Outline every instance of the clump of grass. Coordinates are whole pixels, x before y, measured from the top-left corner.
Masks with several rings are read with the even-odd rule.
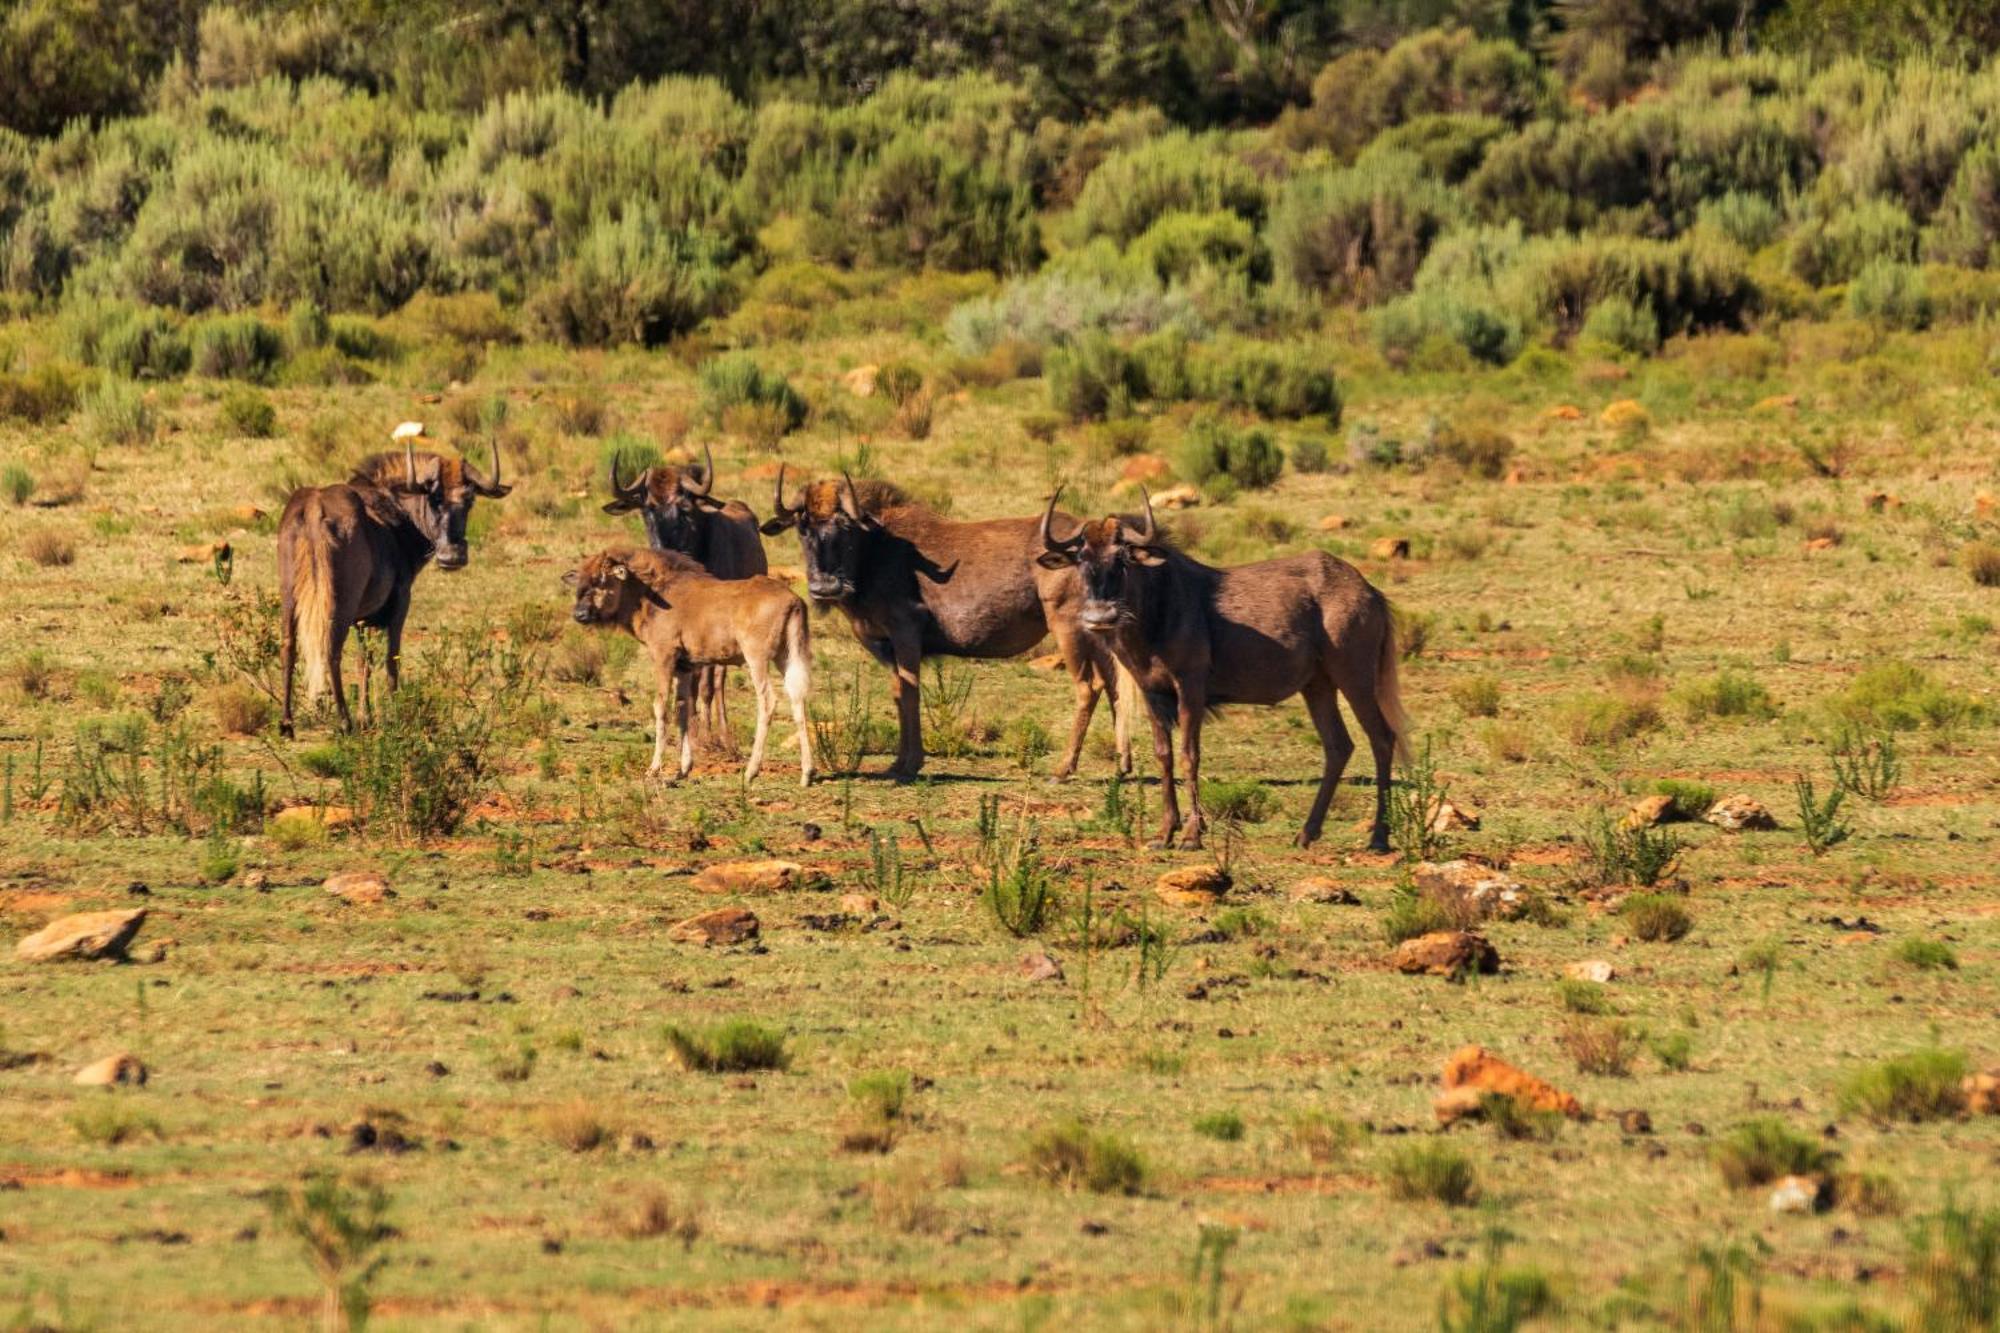
[[[1656,729],[1661,725],[1660,711],[1655,699],[1642,694],[1588,693],[1570,697],[1556,708],[1555,723],[1571,743],[1580,747],[1612,745]]]
[[[606,1221],[611,1230],[624,1239],[669,1239],[679,1241],[684,1251],[689,1250],[702,1232],[699,1211],[657,1190],[649,1190],[636,1199],[609,1206],[606,1211]]]
[[[885,1172],[867,1184],[866,1191],[874,1218],[879,1225],[903,1234],[917,1234],[935,1231],[941,1226],[943,1216],[933,1197],[937,1184],[941,1182],[921,1167],[906,1166],[900,1169]]]
[[[1031,1174],[1045,1182],[1067,1190],[1083,1189],[1095,1193],[1137,1194],[1143,1187],[1147,1171],[1142,1157],[1128,1141],[1109,1133],[1094,1133],[1080,1121],[1069,1119],[1044,1128],[1029,1139],[1024,1157]]]
[[[1874,1064],[1856,1072],[1843,1085],[1840,1099],[1843,1112],[1860,1113],[1879,1123],[1901,1121],[1916,1123],[1954,1117],[1965,1108],[1961,1084],[1971,1067],[1965,1053],[1930,1047]]]
[[[1669,813],[1672,818],[1691,821],[1700,819],[1717,801],[1717,790],[1709,784],[1683,779],[1661,778],[1654,785],[1654,792],[1669,799]]]
[[[44,650],[34,649],[14,661],[6,672],[17,689],[26,697],[39,699],[48,697],[55,685],[58,674],[58,666]]]
[[[0,470],[0,494],[4,494],[9,503],[17,507],[24,505],[33,494],[36,486],[35,478],[27,468],[17,463],[10,463]]]
[[[1849,1171],[1841,1174],[1835,1182],[1835,1194],[1841,1205],[1860,1216],[1867,1217],[1894,1216],[1904,1209],[1903,1191],[1894,1178],[1881,1172]]]
[[[1224,1110],[1203,1115],[1196,1118],[1192,1126],[1195,1133],[1204,1137],[1225,1142],[1239,1142],[1245,1135],[1245,1124],[1240,1114],[1233,1110]]]
[[[1823,799],[1818,797],[1811,779],[1802,773],[1795,777],[1794,789],[1800,828],[1806,839],[1809,851],[1816,857],[1822,856],[1833,847],[1848,839],[1852,828],[1838,817],[1847,790],[1837,783]]]
[[[501,1048],[491,1054],[489,1062],[494,1077],[501,1082],[517,1083],[526,1081],[531,1077],[538,1060],[538,1050],[523,1037],[512,1049]]]
[[[1572,1059],[1581,1073],[1615,1077],[1628,1077],[1640,1045],[1640,1038],[1629,1025],[1620,1020],[1596,1021],[1578,1015],[1566,1022],[1557,1037],[1558,1044]]]
[[[1664,894],[1635,894],[1625,899],[1620,910],[1635,938],[1650,942],[1672,942],[1681,939],[1693,928],[1693,917],[1675,896]]]
[[[858,1077],[849,1083],[847,1089],[851,1104],[850,1116],[839,1138],[841,1149],[853,1152],[887,1152],[894,1146],[904,1124],[906,1107],[912,1084],[910,1076],[902,1071],[883,1071]]]
[[[1966,544],[1960,551],[1960,561],[1974,583],[1981,587],[1993,588],[2000,587],[2000,546],[1990,542],[1978,541]]]
[[[1562,979],[1557,984],[1558,999],[1564,1010],[1572,1014],[1602,1016],[1610,1013],[1610,1001],[1605,987],[1598,983],[1575,979]]]
[[[1911,1229],[1907,1283],[1916,1296],[1913,1327],[1928,1333],[1993,1328],[2000,1320],[2000,1208],[1974,1212],[1949,1203],[1939,1214]]]
[[[685,1068],[710,1073],[785,1069],[789,1062],[783,1034],[747,1019],[733,1019],[704,1030],[691,1030],[670,1024],[664,1031],[665,1040]]]
[[[75,546],[68,536],[52,528],[38,528],[28,534],[22,543],[22,553],[36,565],[45,568],[67,567],[75,560]]]
[[[1671,1072],[1686,1072],[1691,1066],[1693,1047],[1693,1037],[1685,1032],[1676,1032],[1650,1039],[1649,1048],[1664,1070]]]
[[[1500,1138],[1518,1141],[1551,1142],[1558,1136],[1565,1117],[1558,1111],[1533,1109],[1515,1097],[1490,1092],[1481,1098],[1480,1114]]]
[[[543,1135],[558,1147],[573,1153],[589,1152],[610,1143],[616,1132],[600,1113],[597,1104],[586,1098],[580,1097],[542,1108],[537,1117],[537,1124]]]
[[[158,1139],[163,1137],[160,1124],[155,1118],[120,1100],[92,1098],[77,1107],[67,1116],[67,1122],[74,1133],[84,1142],[98,1146],[116,1146],[144,1137]]]
[[[1612,819],[1608,812],[1599,809],[1581,835],[1586,855],[1600,884],[1625,884],[1646,888],[1656,885],[1675,869],[1684,844],[1673,831],[1647,827],[1628,827]]]
[[[1452,701],[1466,716],[1484,718],[1498,716],[1501,692],[1498,680],[1491,676],[1481,675],[1456,681],[1450,686],[1448,692]]]
[[[219,885],[233,878],[241,867],[240,847],[221,828],[217,828],[205,842],[198,866],[199,875],[204,882]]]
[[[1353,1121],[1316,1111],[1308,1111],[1300,1114],[1292,1121],[1291,1130],[1292,1141],[1313,1164],[1322,1165],[1344,1160],[1351,1156],[1365,1136],[1365,1131]]]
[[[1203,781],[1201,796],[1205,812],[1214,820],[1247,823],[1260,823],[1270,815],[1275,803],[1275,796],[1264,784],[1250,780],[1222,782]]]
[[[1831,1170],[1839,1154],[1775,1117],[1761,1117],[1744,1122],[1722,1138],[1713,1148],[1712,1157],[1725,1182],[1733,1188],[1750,1188],[1766,1184],[1788,1175],[1819,1175]]]
[[[1218,914],[1210,924],[1210,928],[1219,934],[1232,939],[1252,937],[1269,932],[1272,926],[1270,916],[1256,909],[1244,907],[1231,907]]]
[[[1478,1187],[1475,1169],[1469,1157],[1442,1144],[1416,1143],[1396,1150],[1387,1160],[1386,1175],[1391,1194],[1398,1199],[1437,1202],[1450,1206],[1465,1206],[1477,1199]]]
[[[594,686],[602,683],[608,659],[608,652],[605,642],[606,636],[579,632],[567,635],[560,640],[552,656],[549,671],[552,678],[562,683]]]
[[[276,412],[270,401],[259,391],[246,385],[232,385],[224,394],[220,402],[220,419],[225,430],[232,435],[263,439],[275,434]]]
[[[1959,960],[1954,950],[1944,941],[1913,937],[1903,941],[1896,951],[1897,960],[1919,971],[1944,970],[1956,970],[1959,966]]]
[[[259,690],[245,682],[233,682],[219,688],[214,695],[213,702],[218,723],[225,734],[236,736],[252,736],[262,731],[271,721],[274,709],[271,700]]]
[[[328,1173],[315,1173],[289,1188],[271,1190],[266,1200],[275,1224],[302,1244],[308,1260],[323,1286],[320,1325],[327,1329],[360,1330],[367,1325],[372,1299],[369,1289],[384,1263],[378,1250],[399,1233],[387,1223],[388,1197],[381,1187],[366,1183],[350,1187]]]
[[[1690,721],[1697,722],[1710,718],[1770,718],[1778,711],[1766,687],[1754,678],[1742,672],[1726,670],[1706,680],[1690,682],[1675,691],[1674,698]]]
[[[158,433],[158,418],[152,404],[141,390],[132,384],[107,376],[97,387],[82,396],[83,422],[86,437],[98,445],[134,446],[151,442]]]

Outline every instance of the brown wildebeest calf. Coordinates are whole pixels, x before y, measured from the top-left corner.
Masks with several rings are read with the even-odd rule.
[[[283,510],[277,532],[281,608],[282,736],[293,737],[293,681],[296,656],[303,646],[308,701],[332,691],[343,725],[353,727],[339,668],[346,636],[356,623],[385,630],[388,638],[386,668],[391,691],[399,685],[401,639],[415,577],[430,560],[446,571],[462,568],[467,562],[466,521],[476,497],[504,498],[512,488],[500,483],[500,457],[495,444],[491,481],[462,459],[415,453],[409,441],[422,433],[417,423],[406,423],[395,432],[404,442],[403,452],[372,455],[359,464],[349,482],[295,490]]]
[[[864,648],[892,673],[892,692],[899,714],[899,753],[888,773],[899,780],[914,779],[924,763],[920,715],[920,664],[926,654],[990,659],[1018,656],[1052,633],[1075,686],[1076,705],[1069,748],[1055,776],[1066,779],[1074,770],[1101,689],[1112,694],[1122,772],[1131,768],[1127,707],[1121,707],[1114,660],[1105,647],[1077,627],[1078,589],[1072,571],[1038,569],[1031,560],[1040,549],[1035,518],[956,522],[945,519],[886,483],[821,480],[806,486],[796,504],[785,504],[781,463],[776,485],[775,516],[762,525],[766,535],[797,527],[811,598],[841,608]]]
[[[1376,766],[1376,808],[1369,847],[1388,851],[1387,801],[1394,758],[1407,755],[1408,724],[1398,697],[1396,637],[1387,600],[1349,564],[1320,551],[1222,569],[1207,566],[1174,548],[1157,530],[1148,496],[1141,528],[1114,516],[1084,524],[1067,538],[1055,535],[1055,495],[1040,524],[1042,566],[1079,571],[1084,591],[1078,622],[1109,645],[1146,694],[1165,801],[1158,845],[1168,845],[1181,820],[1174,789],[1172,728],[1182,728],[1185,777],[1191,810],[1182,845],[1200,847],[1204,818],[1199,791],[1201,726],[1208,710],[1229,703],[1275,704],[1302,695],[1324,747],[1324,763],[1320,786],[1297,841],[1304,847],[1318,838],[1337,783],[1355,747],[1340,717],[1336,695],[1344,695],[1370,743]]]
[[[689,722],[694,672],[706,666],[744,665],[758,702],[756,729],[744,780],[753,780],[760,770],[776,696],[770,669],[779,667],[798,735],[802,785],[811,785],[813,766],[806,702],[810,687],[811,657],[809,621],[806,605],[779,580],[761,576],[729,581],[713,578],[691,559],[676,552],[614,548],[589,558],[563,580],[577,594],[572,614],[578,623],[622,629],[643,644],[654,664],[658,686],[654,705],[655,749],[648,777],[657,776],[664,765],[668,691],[678,685],[676,710],[680,739],[679,777],[687,776],[693,761]]]
[[[628,487],[620,478],[615,457],[608,470],[613,499],[602,508],[608,515],[640,510],[649,544],[654,550],[675,551],[690,557],[717,579],[732,580],[766,574],[769,568],[754,512],[742,502],[716,500],[711,493],[716,473],[707,445],[700,468],[661,464],[645,469]],[[725,691],[727,667],[712,667],[697,672],[699,691],[695,715],[698,735],[734,749],[727,718]]]

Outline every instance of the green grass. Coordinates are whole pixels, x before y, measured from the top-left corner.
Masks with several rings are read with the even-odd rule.
[[[676,1058],[688,1069],[708,1073],[746,1072],[762,1070],[783,1070],[790,1062],[783,1033],[750,1020],[733,1019],[706,1029],[688,1029],[671,1025],[664,1030],[663,1037]]]
[[[1398,1199],[1436,1202],[1455,1207],[1470,1205],[1477,1199],[1479,1191],[1475,1168],[1469,1157],[1443,1145],[1418,1143],[1392,1151],[1384,1165],[1384,1174],[1390,1193]]]
[[[1960,1084],[1972,1067],[1965,1053],[1932,1047],[1882,1061],[1857,1071],[1843,1083],[1839,1097],[1843,1111],[1863,1115],[1880,1123],[1899,1122],[1918,1123],[1957,1116],[1965,1106]]]
[[[1745,1122],[1721,1137],[1712,1151],[1712,1158],[1727,1185],[1740,1189],[1763,1185],[1788,1175],[1812,1175],[1830,1170],[1840,1154],[1775,1117],[1761,1117]]]
[[[1232,1110],[1207,1113],[1195,1119],[1192,1126],[1194,1132],[1203,1137],[1225,1142],[1239,1142],[1245,1135],[1245,1125],[1241,1115]]]
[[[1023,1159],[1031,1175],[1047,1184],[1069,1191],[1082,1190],[1097,1194],[1137,1194],[1144,1186],[1147,1173],[1144,1160],[1130,1142],[1113,1133],[1093,1131],[1080,1121],[1062,1121],[1035,1132],[1024,1149]]]

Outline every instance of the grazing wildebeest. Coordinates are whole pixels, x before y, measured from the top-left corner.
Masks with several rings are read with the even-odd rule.
[[[591,557],[563,578],[576,595],[572,616],[578,623],[624,630],[644,645],[655,666],[658,687],[654,704],[655,750],[648,777],[657,776],[664,764],[668,692],[678,686],[676,711],[681,743],[679,773],[684,779],[692,767],[690,676],[705,666],[743,665],[758,701],[756,728],[744,780],[754,780],[761,766],[776,695],[770,669],[779,667],[797,731],[803,786],[811,783],[813,766],[806,702],[810,687],[810,629],[806,606],[782,581],[764,576],[725,581],[710,576],[697,562],[677,552],[615,548]]]
[[[501,483],[498,445],[494,444],[491,480],[463,459],[414,452],[411,440],[421,435],[421,426],[406,422],[395,434],[403,443],[403,453],[381,453],[362,460],[348,482],[296,490],[287,502],[278,527],[278,559],[282,624],[281,663],[284,679],[281,735],[293,737],[293,680],[295,659],[302,642],[309,702],[332,690],[343,725],[353,727],[341,677],[341,656],[348,631],[358,623],[387,631],[386,668],[391,691],[399,685],[401,639],[415,577],[433,558],[441,570],[461,569],[467,561],[466,521],[476,497],[504,498],[512,488]]]
[[[1344,695],[1370,743],[1376,764],[1376,807],[1370,849],[1388,851],[1387,803],[1393,759],[1406,756],[1408,723],[1400,704],[1397,677],[1398,649],[1388,601],[1351,566],[1325,552],[1311,552],[1218,570],[1177,550],[1158,531],[1144,490],[1143,527],[1113,516],[1083,524],[1068,537],[1056,536],[1056,495],[1041,518],[1039,564],[1079,572],[1084,591],[1078,622],[1107,644],[1145,693],[1165,799],[1159,845],[1168,845],[1181,819],[1174,791],[1172,728],[1182,728],[1185,777],[1191,810],[1182,845],[1200,847],[1204,817],[1199,790],[1201,725],[1207,710],[1229,703],[1275,704],[1302,695],[1325,749],[1321,784],[1297,841],[1303,847],[1318,839],[1336,785],[1354,748],[1339,713],[1336,695]]]
[[[892,672],[892,692],[899,714],[899,748],[889,775],[912,780],[924,764],[920,716],[920,664],[925,655],[1004,659],[1027,651],[1052,633],[1075,686],[1076,703],[1070,745],[1055,776],[1066,779],[1074,770],[1100,690],[1112,693],[1122,771],[1130,769],[1130,749],[1113,656],[1076,625],[1081,592],[1072,572],[1037,568],[1032,559],[1039,549],[1035,518],[949,522],[887,483],[822,480],[807,485],[794,505],[785,503],[783,464],[776,481],[775,515],[761,526],[766,535],[797,527],[810,595],[816,603],[838,605],[866,650]]]
[[[740,501],[720,501],[711,495],[716,473],[706,444],[701,468],[660,464],[645,469],[628,487],[620,478],[615,457],[610,466],[611,501],[602,507],[608,515],[640,510],[651,548],[688,555],[717,579],[732,580],[767,574],[768,566],[754,511]],[[725,698],[727,667],[712,667],[698,672],[699,699],[695,715],[698,734],[730,745]]]

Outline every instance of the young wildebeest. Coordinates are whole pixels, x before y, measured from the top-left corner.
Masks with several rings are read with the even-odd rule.
[[[713,578],[691,559],[676,552],[614,548],[589,558],[563,578],[576,595],[572,616],[581,624],[620,628],[638,639],[653,660],[658,686],[654,707],[656,745],[648,777],[657,776],[664,764],[668,695],[678,685],[676,713],[680,737],[679,776],[685,778],[693,765],[689,717],[694,672],[705,666],[744,665],[757,699],[757,722],[744,780],[754,780],[761,766],[776,697],[770,671],[780,668],[799,742],[802,785],[810,785],[813,765],[806,706],[810,685],[810,632],[806,606],[781,580],[761,576],[729,581]]]
[[[675,551],[690,557],[717,579],[732,580],[767,574],[768,567],[754,512],[739,501],[722,502],[711,496],[716,471],[707,445],[700,469],[663,464],[647,468],[628,486],[620,479],[615,457],[610,466],[611,501],[602,507],[608,515],[640,510],[650,546],[656,550]],[[730,744],[725,695],[727,667],[713,667],[698,672],[699,695],[695,718],[700,735]]]
[[[476,497],[504,498],[512,488],[501,483],[498,446],[494,446],[490,481],[462,459],[415,453],[410,441],[421,434],[421,426],[407,422],[396,430],[404,452],[372,455],[359,464],[347,483],[295,490],[282,513],[277,533],[282,627],[281,664],[284,680],[281,735],[293,737],[293,681],[295,657],[302,646],[309,702],[332,690],[343,726],[353,727],[339,668],[346,635],[356,623],[386,630],[388,640],[386,668],[391,691],[399,685],[401,639],[415,577],[433,558],[441,570],[461,569],[467,562],[466,521]]]
[[[1111,692],[1122,772],[1131,769],[1127,707],[1121,707],[1114,660],[1104,646],[1079,630],[1074,616],[1080,600],[1073,573],[1035,568],[1031,558],[1040,550],[1034,518],[949,522],[887,483],[821,480],[806,486],[796,504],[785,504],[782,463],[775,488],[775,516],[761,526],[766,535],[797,527],[810,595],[816,603],[839,605],[861,643],[880,663],[892,669],[892,692],[899,714],[899,753],[888,773],[901,781],[914,778],[924,763],[920,717],[920,664],[925,655],[1004,659],[1027,651],[1052,633],[1075,686],[1076,702],[1070,746],[1055,776],[1066,779],[1074,770],[1100,690]]]
[[[1204,819],[1199,784],[1201,726],[1207,710],[1228,703],[1275,704],[1301,694],[1324,746],[1321,783],[1297,842],[1304,847],[1318,838],[1337,783],[1354,747],[1340,716],[1335,694],[1344,695],[1371,744],[1376,766],[1376,807],[1370,849],[1388,851],[1387,801],[1393,758],[1407,755],[1407,723],[1398,697],[1396,641],[1388,601],[1349,564],[1320,551],[1223,569],[1207,566],[1177,550],[1157,530],[1148,496],[1141,528],[1115,516],[1084,524],[1069,537],[1057,537],[1054,495],[1040,522],[1041,566],[1079,571],[1084,591],[1078,622],[1105,641],[1145,692],[1165,798],[1159,845],[1167,846],[1181,821],[1174,790],[1171,729],[1181,726],[1190,812],[1182,845],[1200,847]]]

